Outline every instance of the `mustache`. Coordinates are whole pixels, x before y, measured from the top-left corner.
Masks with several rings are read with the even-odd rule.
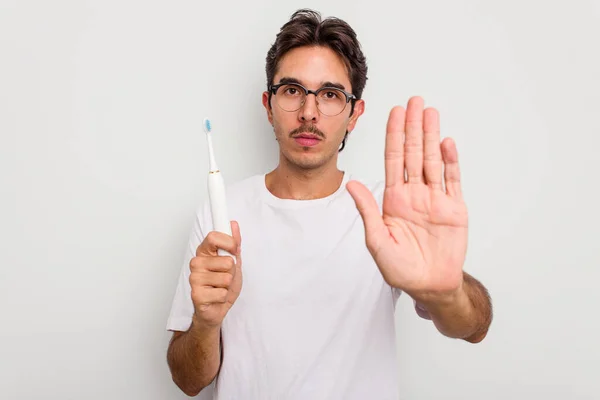
[[[290,136],[293,137],[296,135],[303,133],[311,133],[316,135],[322,138],[325,138],[325,134],[320,130],[313,125],[304,125],[295,129],[290,132]]]

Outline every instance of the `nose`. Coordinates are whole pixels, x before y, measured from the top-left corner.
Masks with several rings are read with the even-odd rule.
[[[305,98],[304,105],[300,108],[298,116],[301,122],[305,122],[309,121],[312,122],[316,122],[318,118],[319,114],[315,95],[308,94]]]

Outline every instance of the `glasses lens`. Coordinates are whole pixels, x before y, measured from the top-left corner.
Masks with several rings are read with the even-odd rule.
[[[337,89],[331,88],[325,88],[319,92],[317,100],[319,111],[324,114],[330,116],[334,116],[340,114],[344,109],[346,105],[346,98],[345,94],[341,91]]]
[[[305,95],[304,90],[300,86],[293,84],[287,84],[280,87],[279,88],[276,93],[276,99],[277,103],[283,110],[288,111],[295,111],[299,109],[304,103]]]

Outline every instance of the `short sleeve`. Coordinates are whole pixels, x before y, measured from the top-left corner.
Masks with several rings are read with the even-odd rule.
[[[187,246],[185,250],[181,269],[166,326],[167,330],[176,331],[187,331],[191,324],[194,311],[194,308],[191,296],[191,286],[189,281],[190,273],[189,263],[196,254],[196,250],[203,240],[212,227],[208,226],[211,222],[210,218],[207,218],[208,209],[206,204],[198,208],[196,215],[189,237]]]

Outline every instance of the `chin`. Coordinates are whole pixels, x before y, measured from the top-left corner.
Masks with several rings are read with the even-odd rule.
[[[327,163],[321,162],[311,162],[301,161],[303,162],[293,163],[296,167],[297,167],[304,170],[311,170],[319,168],[326,164]]]
[[[331,160],[331,156],[327,157],[327,155],[320,152],[318,153],[312,153],[308,152],[300,154],[296,152],[293,154],[284,154],[289,163],[301,169],[315,169],[327,164]]]

